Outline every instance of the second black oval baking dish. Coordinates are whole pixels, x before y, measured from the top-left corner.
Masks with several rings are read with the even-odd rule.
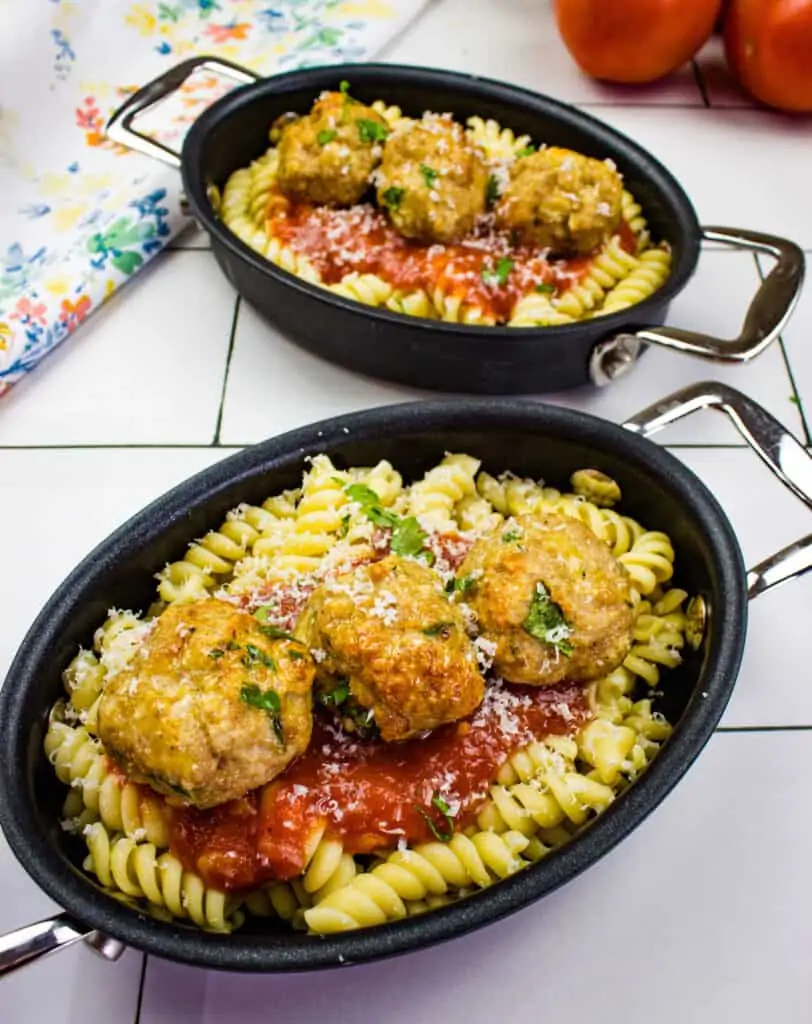
[[[487,79],[445,71],[383,64],[362,64],[310,69],[259,79],[250,71],[218,59],[203,56],[180,64],[136,93],[110,120],[107,134],[117,141],[180,167],[190,212],[210,236],[214,255],[231,283],[267,319],[312,352],[355,371],[415,387],[457,392],[504,394],[551,392],[588,383],[605,385],[625,372],[649,343],[719,362],[745,362],[762,352],[781,331],[794,306],[804,277],[804,255],[792,241],[742,229],[701,227],[688,197],[672,174],[638,144],[584,112],[533,92]],[[478,114],[542,143],[569,148],[585,155],[614,161],[644,212],[655,238],[669,243],[674,260],[669,278],[649,299],[620,312],[557,327],[519,328],[467,325],[417,318],[359,304],[305,281],[272,264],[236,237],[218,217],[210,198],[212,185],[221,188],[230,174],[266,152],[270,123],[291,109],[304,114],[322,90],[335,89],[343,78],[351,81],[354,96],[367,104],[379,99],[419,118],[426,109],[452,112],[459,122]],[[778,261],[752,300],[739,338],[727,341],[663,325],[671,300],[683,289],[696,269],[702,237],[774,256]],[[139,114],[174,91],[200,66],[247,83],[218,100],[191,126],[180,156],[136,130],[132,122]]]

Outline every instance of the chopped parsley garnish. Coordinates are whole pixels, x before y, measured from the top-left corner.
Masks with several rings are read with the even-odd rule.
[[[521,539],[522,535],[521,530],[514,528],[513,529],[509,529],[504,532],[501,537],[503,543],[509,543],[517,541]]]
[[[446,592],[450,594],[458,593],[464,595],[473,589],[476,585],[476,579],[471,575],[456,578],[452,578],[446,585]]]
[[[528,144],[516,153],[516,158],[519,159],[529,156],[536,152],[536,146],[532,144]]]
[[[573,631],[566,619],[559,605],[553,602],[544,582],[538,582],[525,619],[522,624],[522,628],[537,640],[550,645],[567,657],[571,656],[574,649],[570,641]]]
[[[321,691],[318,696],[319,703],[326,707],[339,707],[346,702],[350,694],[349,685],[346,679],[341,679],[332,690],[326,691]]]
[[[347,96],[349,92],[350,87],[350,83],[346,80],[342,80],[339,85],[339,92],[343,95]]]
[[[333,129],[325,129],[318,132],[317,137],[317,141],[320,146],[324,146],[336,139],[338,132]]]
[[[290,649],[286,652],[291,659],[296,661],[304,659],[304,653],[296,649]]]
[[[422,630],[423,634],[429,637],[441,636],[443,639],[447,639],[450,635],[454,627],[454,623],[450,622],[438,622]]]
[[[425,164],[420,164],[420,171],[423,177],[424,182],[429,189],[433,188],[436,182],[439,172],[436,170]]]
[[[214,648],[208,652],[208,656],[214,660],[220,659],[225,653],[222,649],[218,648]]]
[[[372,739],[377,737],[379,732],[377,725],[374,719],[374,711],[351,703],[342,710],[345,728],[347,728],[347,721],[351,727],[347,731],[353,731],[363,739]]]
[[[381,507],[379,495],[365,484],[356,483],[345,486],[344,491],[351,500],[356,502],[361,506],[361,510],[374,525],[391,530],[390,549],[393,553],[402,556],[419,557],[429,565],[434,563],[434,555],[424,547],[427,535],[415,517],[402,518],[388,510]]]
[[[351,518],[349,515],[344,515],[341,520],[341,524],[337,535],[339,539],[343,539],[348,535]]]
[[[235,651],[240,649],[240,645],[233,639],[232,639],[227,642],[226,649],[230,651]]]
[[[277,627],[271,624],[264,624],[259,627],[261,633],[271,639],[281,639],[299,642],[292,634]]]
[[[403,187],[389,186],[382,194],[382,200],[387,207],[392,210],[397,210],[400,206],[406,191]]]
[[[793,394],[789,396],[789,401],[793,404],[800,408],[800,401],[797,395]]]
[[[240,699],[251,707],[265,711],[270,717],[273,730],[280,743],[284,743],[284,735],[281,717],[281,702],[278,694],[273,689],[263,690],[254,684],[243,685],[240,694]]]
[[[367,143],[382,142],[386,140],[388,133],[386,127],[378,122],[367,119],[358,119],[356,122],[358,129],[360,138],[363,143]]]
[[[487,284],[497,286],[502,286],[506,283],[514,264],[512,260],[508,257],[501,257],[496,264],[495,269],[483,269],[481,275],[483,281]]]
[[[545,294],[550,293],[555,293],[556,289],[555,285],[548,283],[540,283],[535,286],[535,292]]]
[[[276,664],[273,658],[272,658],[263,651],[252,644],[249,643],[245,645],[245,653],[242,658],[242,664],[249,668],[257,665],[261,665],[275,671],[276,669]]]
[[[491,175],[487,181],[486,196],[487,202],[491,204],[496,202],[500,195],[499,181],[495,175]]]
[[[444,820],[444,826],[438,827],[434,816],[418,805],[414,808],[420,813],[435,838],[442,842],[448,842],[453,838],[454,832],[455,819],[447,802],[439,793],[434,793],[430,805],[441,814]]]

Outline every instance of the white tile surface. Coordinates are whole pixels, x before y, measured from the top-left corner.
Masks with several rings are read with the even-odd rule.
[[[787,357],[791,368],[798,399],[800,404],[799,411],[806,424],[808,441],[812,442],[812,290],[807,283],[792,317],[783,334],[783,340]],[[807,256],[808,265],[811,259]]]
[[[481,1024],[502,1018],[524,1024],[544,1018],[632,1024],[703,1024],[721,1020],[760,1024],[766,1016],[791,1024],[805,1024],[809,1019],[808,950],[812,941],[812,888],[803,884],[812,850],[812,825],[803,810],[807,802],[805,765],[812,751],[809,734],[719,735],[666,803],[611,855],[564,889],[500,924],[437,948],[391,961],[318,976],[263,977],[186,971],[149,960],[140,1023],[262,1024],[272,1018],[290,1024],[352,1024],[373,1019],[378,1024],[449,1021]]]
[[[0,445],[33,445],[96,443],[208,443],[213,439],[234,308],[234,294],[208,252],[173,252],[157,259],[83,326],[81,335],[60,349],[4,398],[0,427]]]
[[[424,17],[385,51],[384,59],[399,63],[442,67],[505,80],[571,103],[635,105],[665,104],[703,106],[702,96],[690,65],[656,84],[635,88],[599,83],[582,74],[559,38],[551,5],[533,0],[477,0],[475,7],[467,0],[446,0],[434,3]]]
[[[789,118],[773,112],[754,109],[674,109],[667,111],[627,107],[600,110],[601,118],[627,134],[649,150],[675,174],[695,204],[701,223],[753,229],[793,239],[805,248],[812,248],[812,207],[804,198],[809,177],[812,122],[809,118]]]
[[[178,235],[173,238],[170,248],[175,249],[204,249],[209,250],[211,247],[209,236],[203,228],[198,225],[196,221],[191,220],[187,228]]]
[[[696,56],[695,61],[698,66],[710,105],[716,107],[751,107],[759,105],[739,85],[727,65],[721,36],[713,36]]]
[[[0,534],[7,539],[4,548],[4,568],[0,581],[0,606],[2,613],[0,632],[0,682],[5,674],[19,642],[47,598],[78,561],[115,528],[159,495],[188,476],[230,454],[219,449],[50,450],[0,451]]]

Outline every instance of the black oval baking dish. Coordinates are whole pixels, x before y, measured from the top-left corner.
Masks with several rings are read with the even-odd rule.
[[[303,70],[257,80],[253,73],[216,58],[200,57],[184,62],[131,97],[111,118],[106,131],[112,139],[180,167],[190,212],[210,236],[214,255],[230,282],[268,320],[315,354],[358,372],[420,388],[457,392],[510,394],[550,392],[589,383],[605,385],[627,370],[648,343],[722,362],[744,362],[761,352],[779,333],[792,309],[803,279],[804,259],[800,248],[783,239],[735,228],[701,228],[690,200],[672,174],[637,143],[579,109],[517,87],[474,76],[439,70],[381,64],[361,64]],[[277,267],[244,243],[219,219],[211,201],[211,185],[221,188],[231,174],[266,152],[270,122],[287,111],[306,112],[322,90],[336,88],[342,79],[350,80],[354,97],[368,104],[378,98],[418,117],[426,110],[451,111],[460,122],[476,114],[541,142],[616,162],[628,188],[642,206],[654,238],[670,244],[674,261],[669,278],[652,296],[627,310],[558,327],[520,328],[471,326],[406,316],[344,299]],[[728,341],[663,325],[671,301],[686,285],[697,267],[702,237],[775,256],[778,262],[751,302],[740,338]],[[209,107],[189,130],[180,157],[132,127],[135,116],[171,93],[199,66],[251,83],[232,91]]]
[[[620,427],[579,412],[511,399],[477,399],[398,405],[347,415],[303,428],[247,449],[191,478],[142,511],[93,551],[64,582],[42,610],[17,654],[0,695],[0,823],[11,847],[32,878],[68,912],[0,940],[0,973],[70,941],[87,938],[113,956],[124,942],[155,954],[200,966],[247,971],[286,971],[352,964],[406,952],[482,927],[544,896],[596,862],[645,819],[689,768],[714,730],[734,686],[745,643],[748,598],[812,568],[812,535],[746,573],[733,529],[712,494],[688,468],[645,436],[703,406],[724,410],[776,474],[811,506],[810,455],[775,419],[744,396],[721,385],[696,385],[650,408]],[[571,841],[513,877],[452,905],[395,923],[327,937],[284,932],[268,922],[228,935],[206,933],[182,924],[157,921],[107,896],[80,868],[81,859],[59,825],[62,789],[42,748],[48,710],[62,690],[61,673],[81,643],[87,646],[110,606],[144,608],[152,601],[155,572],[183,551],[188,541],[219,525],[228,509],[298,484],[305,456],[326,451],[338,465],[370,465],[386,457],[408,478],[417,477],[449,450],[471,452],[495,473],[509,467],[518,474],[564,483],[575,467],[590,465],[618,479],[624,493],[623,512],[669,533],[677,553],[678,585],[702,597],[710,611],[702,645],[675,670],[661,709],[677,727],[650,767],[614,803]]]

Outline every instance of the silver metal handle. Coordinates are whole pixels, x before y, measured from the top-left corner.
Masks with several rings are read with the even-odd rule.
[[[105,127],[107,137],[124,146],[162,161],[177,169],[181,166],[180,154],[167,145],[150,137],[133,127],[133,122],[136,117],[154,107],[174,93],[199,68],[224,75],[242,84],[248,84],[258,80],[259,75],[233,62],[215,56],[199,56],[182,62],[151,81],[131,96],[110,117]]]
[[[745,363],[761,354],[779,335],[784,328],[797,302],[805,277],[805,259],[802,249],[787,239],[748,230],[719,227],[703,227],[702,238],[774,257],[778,261],[760,285],[747,310],[740,333],[735,339],[722,339],[694,331],[668,326],[643,328],[633,333],[621,333],[598,343],[593,350],[589,366],[590,377],[596,385],[603,386],[615,380],[633,366],[643,344],[651,344],[718,363]]]
[[[0,937],[0,977],[45,955],[82,941],[105,959],[115,962],[127,948],[120,941],[93,930],[64,913],[59,915],[16,930]]]
[[[761,406],[737,390],[717,382],[701,382],[687,387],[650,406],[623,424],[623,427],[646,438],[682,418],[702,409],[716,409],[727,415],[745,440],[780,481],[808,506],[812,509],[812,458],[801,443],[774,417]],[[748,572],[748,591],[751,599],[786,581],[800,576],[812,569],[812,534],[788,546],[757,565]]]

